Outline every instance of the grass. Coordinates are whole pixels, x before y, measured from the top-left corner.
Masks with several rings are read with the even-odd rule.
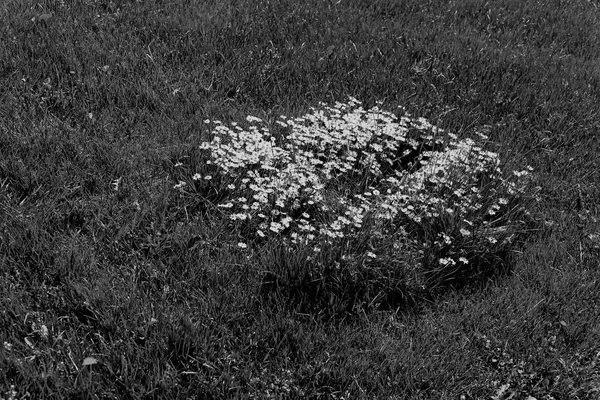
[[[598,303],[599,298],[598,153],[600,74],[596,49],[600,46],[600,11],[594,1],[371,1],[203,1],[9,0],[0,5],[0,256],[0,398],[198,398],[593,399],[600,392]],[[410,161],[378,174],[374,163],[385,163],[386,152],[358,146],[366,132],[357,121],[346,126],[356,140],[327,143],[339,125],[323,130],[307,117],[336,104],[351,104],[350,96],[368,112],[385,113],[378,130],[403,119],[411,128],[393,130],[415,140]],[[447,151],[471,137],[490,155],[464,162],[479,170],[465,185],[482,190],[482,206],[473,210],[448,194],[461,180],[429,180],[427,190],[409,195],[412,213],[396,197],[427,168],[426,161],[447,159]],[[254,166],[244,163],[225,171],[216,151],[237,142],[233,121],[246,133],[269,129],[248,156],[261,154]],[[465,222],[428,208],[433,197],[462,211],[477,233],[464,236]],[[275,185],[264,197],[261,185],[241,187],[249,169]],[[277,175],[290,165],[302,170],[310,185]],[[233,199],[266,198],[251,212]],[[507,189],[529,165],[533,169],[516,192]],[[277,188],[295,183],[315,191],[285,193]],[[257,214],[274,210],[279,199],[282,213],[260,222]],[[346,210],[361,221],[348,225],[340,218]],[[320,233],[312,239],[299,234],[309,225]],[[370,145],[385,144],[385,135],[366,137]],[[308,154],[303,163],[299,152],[284,152],[288,143]],[[383,205],[394,210],[390,219],[377,211]],[[328,235],[337,220],[343,237]],[[326,164],[321,170],[308,168],[316,158]],[[297,125],[277,125],[283,114]],[[418,126],[418,116],[433,124],[430,128]],[[319,123],[340,122],[329,113]]]

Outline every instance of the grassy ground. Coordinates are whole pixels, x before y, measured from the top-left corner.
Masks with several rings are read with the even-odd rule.
[[[592,399],[600,396],[600,294],[599,183],[600,13],[597,2],[582,0],[485,0],[266,1],[5,0],[0,6],[0,337],[0,399],[43,398],[199,398]],[[300,116],[319,102],[345,101],[351,94],[369,107],[381,99],[390,111],[399,105],[460,136],[484,129],[509,165],[533,165],[540,199],[533,210],[541,228],[529,233],[523,246],[512,250],[503,274],[419,297],[408,306],[343,310],[342,300],[324,296],[307,308],[265,284],[264,273],[285,264],[286,256],[247,257],[236,245],[239,239],[215,213],[201,213],[202,203],[175,190],[181,163],[191,175],[200,166],[199,146],[211,133],[203,120],[242,121],[250,114],[271,122],[277,115]]]

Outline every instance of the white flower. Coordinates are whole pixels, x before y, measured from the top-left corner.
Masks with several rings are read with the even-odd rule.
[[[443,258],[439,259],[439,264],[447,266],[448,265],[455,265],[456,263],[452,258],[446,257],[448,258]]]
[[[284,227],[288,228],[293,220],[291,217],[287,216],[281,219],[281,223]]]
[[[276,222],[271,222],[269,229],[275,233],[279,233],[283,228],[281,224]]]
[[[42,338],[47,339],[48,337],[48,328],[44,325],[42,324],[39,329],[39,334],[40,334]]]
[[[261,122],[263,121],[259,118],[252,116],[248,116],[247,115],[246,120],[251,123],[254,122]]]
[[[245,249],[248,247],[247,244],[243,243],[244,242],[240,242],[236,245],[240,248]]]

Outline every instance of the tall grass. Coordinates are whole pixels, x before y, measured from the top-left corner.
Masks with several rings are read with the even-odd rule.
[[[25,0],[0,3],[0,398],[537,398],[596,398],[598,391],[598,183],[599,11],[594,1],[322,1],[233,1]]]

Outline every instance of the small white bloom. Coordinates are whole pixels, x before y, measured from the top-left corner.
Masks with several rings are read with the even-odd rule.
[[[520,177],[525,176],[529,174],[529,172],[525,170],[521,171],[513,171],[513,175],[517,176],[515,177]]]
[[[240,242],[237,244],[239,248],[246,249],[248,247],[247,244],[243,243],[244,242]]]
[[[288,228],[293,220],[291,217],[287,216],[281,219],[281,223],[284,227]]]
[[[208,175],[204,177],[204,180],[211,180],[212,178],[212,176],[210,175]]]
[[[452,258],[446,257],[448,258],[443,258],[439,259],[439,263],[442,265],[455,265],[456,263]]]
[[[43,339],[47,339],[49,334],[47,326],[42,324],[39,329],[39,333],[40,335]]]
[[[247,115],[246,120],[251,123],[254,122],[261,122],[263,121],[259,118],[252,116],[248,116]]]
[[[196,181],[197,180],[201,179],[202,178],[201,174],[197,173],[193,175],[192,179]]]
[[[445,234],[446,233],[441,233],[439,236],[442,238],[445,244],[450,244],[452,241],[451,237]]]
[[[275,233],[279,233],[283,228],[281,224],[276,222],[271,222],[269,229]]]

